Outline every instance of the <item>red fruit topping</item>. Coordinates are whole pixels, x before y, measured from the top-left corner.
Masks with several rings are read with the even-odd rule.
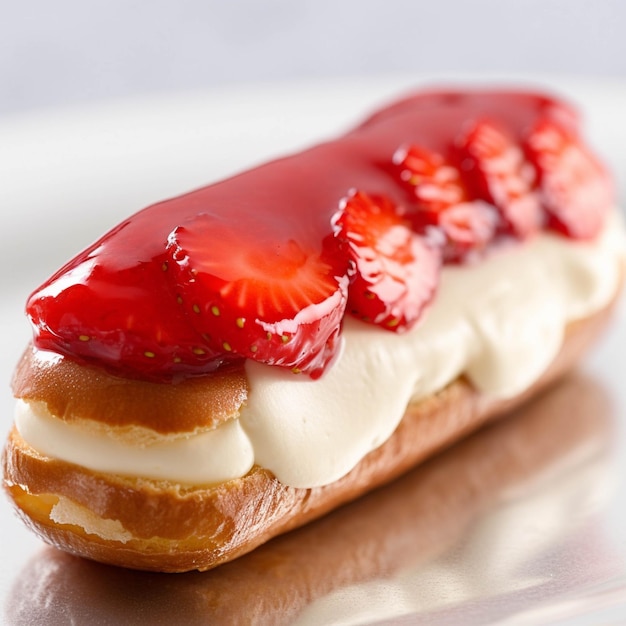
[[[113,371],[123,370],[125,374],[152,380],[172,379],[177,375],[201,374],[216,369],[224,360],[220,355],[212,352],[204,345],[201,337],[190,328],[172,294],[164,283],[164,264],[156,262],[122,270],[113,270],[88,258],[31,296],[27,305],[27,311],[35,330],[35,342],[39,348],[69,355],[80,361],[97,364]]]
[[[614,200],[613,191],[607,172],[577,135],[575,131],[548,118],[543,118],[536,123],[527,138],[527,153],[530,160],[537,168],[541,201],[548,216],[548,226],[570,237],[578,239],[588,239],[597,235],[600,231],[606,215]]]
[[[493,205],[477,200],[472,202],[464,202],[450,207],[439,214],[438,225],[446,239],[443,249],[444,261],[452,263],[475,261],[484,252],[490,242],[494,239],[499,221],[497,213]]]
[[[470,132],[460,141],[460,157],[465,174],[474,196],[493,204],[501,214],[504,232],[522,238],[528,237],[542,227],[542,210],[534,190],[535,174],[533,167],[526,161],[523,151],[502,129],[488,121],[480,121],[474,125]]]
[[[208,213],[202,213],[173,231],[169,238],[168,250],[172,260],[171,269],[176,279],[179,301],[192,325],[211,349],[218,353],[234,355],[307,373],[315,378],[321,374],[335,354],[335,344],[345,309],[347,294],[347,259],[337,252],[337,243],[331,235],[315,250],[309,237],[297,238],[298,227],[292,229],[291,237],[280,238],[272,227],[250,223],[241,226]]]
[[[205,374],[225,364],[247,358],[320,376],[335,354],[346,303],[358,317],[400,332],[416,322],[436,291],[440,262],[468,263],[479,257],[501,237],[524,238],[546,225],[574,238],[589,238],[598,233],[613,199],[607,173],[579,139],[576,114],[568,106],[540,94],[472,91],[417,94],[381,111],[344,136],[140,211],[112,230],[59,271],[32,295],[26,308],[33,324],[35,346],[130,377],[164,381]],[[355,193],[337,208],[351,188],[371,191]]]
[[[415,230],[420,233],[427,233],[437,238],[437,232],[433,233],[432,227],[437,227],[441,240],[443,257],[446,262],[458,262],[481,252],[494,237],[499,218],[494,207],[482,201],[471,201],[465,184],[461,177],[459,169],[446,161],[441,155],[417,146],[412,146],[407,149],[400,149],[394,156],[394,161],[400,168],[400,176],[410,188],[411,192],[415,199],[415,204],[407,214]]]
[[[418,146],[411,146],[406,149],[400,149],[394,155],[393,160],[400,168],[400,177],[410,188],[420,209],[428,212],[437,213],[451,206],[467,200],[467,193],[460,176],[459,170],[444,160],[443,156]]]
[[[355,272],[349,287],[348,308],[355,316],[383,327],[397,331],[407,330],[419,319],[423,311],[433,298],[438,282],[440,259],[438,251],[423,238],[414,232],[407,221],[390,201],[383,197],[357,192],[346,200],[335,221],[337,237],[347,245],[349,255],[354,265]]]

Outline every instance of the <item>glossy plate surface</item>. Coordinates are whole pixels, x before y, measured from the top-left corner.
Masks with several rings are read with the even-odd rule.
[[[167,576],[124,571],[72,558],[42,546],[14,516],[5,498],[0,501],[0,620],[7,624],[126,623],[240,623],[359,624],[385,623],[470,624],[590,624],[626,622],[626,307],[621,303],[615,321],[580,372],[545,397],[417,469],[398,482],[306,528],[276,540],[247,557],[209,573]],[[124,217],[150,203],[207,183],[264,159],[290,151],[341,131],[380,103],[426,81],[408,78],[296,85],[191,94],[0,119],[0,200],[4,238],[0,247],[1,429],[3,436],[11,426],[13,403],[7,383],[30,332],[21,310],[28,293],[71,256]],[[593,144],[616,172],[622,205],[626,205],[626,84],[525,77],[508,83],[549,88],[579,103]]]

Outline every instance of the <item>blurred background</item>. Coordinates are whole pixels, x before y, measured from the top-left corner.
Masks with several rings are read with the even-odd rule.
[[[0,1],[0,116],[44,108],[59,107],[119,98],[202,90],[237,84],[253,84],[405,74],[471,73],[576,75],[626,78],[626,2],[619,0],[393,0],[153,0],[146,2],[135,0],[31,0],[27,2]]]

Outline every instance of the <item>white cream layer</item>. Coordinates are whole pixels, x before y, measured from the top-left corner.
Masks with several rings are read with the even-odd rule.
[[[616,213],[597,242],[580,243],[545,233],[523,245],[509,248],[476,265],[444,268],[437,298],[420,325],[408,333],[398,335],[352,320],[346,320],[341,355],[331,369],[318,381],[250,361],[245,365],[250,384],[249,398],[238,419],[229,422],[214,431],[173,441],[139,447],[94,433],[52,417],[43,404],[18,401],[15,424],[24,439],[39,452],[99,471],[197,484],[216,483],[244,475],[255,463],[272,471],[285,484],[297,487],[313,487],[334,481],[347,473],[370,451],[380,445],[392,434],[410,401],[436,392],[464,373],[480,391],[500,398],[515,395],[534,383],[558,353],[567,323],[591,314],[610,302],[616,291],[625,247],[622,223]]]

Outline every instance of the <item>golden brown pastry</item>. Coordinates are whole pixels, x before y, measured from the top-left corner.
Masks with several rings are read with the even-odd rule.
[[[516,537],[527,536],[528,519],[533,519],[534,540],[520,556],[525,566],[541,556],[547,542],[553,562],[556,536],[567,545],[578,530],[570,518],[580,518],[580,506],[590,514],[589,495],[596,502],[596,482],[605,478],[601,472],[589,488],[588,473],[602,467],[614,428],[610,399],[597,381],[575,374],[524,407],[418,467],[385,488],[380,489],[296,531],[281,536],[240,559],[205,573],[192,572],[174,577],[108,567],[47,548],[36,554],[18,575],[6,605],[9,623],[91,623],[106,622],[149,624],[171,622],[225,624],[293,624],[305,610],[309,623],[327,621],[330,613],[321,611],[316,601],[341,610],[347,604],[338,600],[355,584],[360,591],[383,585],[392,592],[410,571],[417,581],[431,581],[439,558],[445,558],[461,539],[469,544],[462,566],[477,552],[486,563],[494,558],[485,544],[495,551],[500,540],[508,547],[517,545]],[[517,511],[494,526],[494,509],[504,502]],[[453,602],[454,589],[431,589],[439,604]],[[426,609],[429,594],[425,589],[415,590],[415,608]],[[379,600],[392,610],[394,593],[387,593]],[[547,489],[552,515],[546,513],[544,497]],[[462,588],[462,594],[477,592],[471,581],[465,581],[472,589]],[[486,573],[487,581],[501,574],[498,570]],[[562,486],[575,485],[575,496]],[[479,531],[487,525],[486,538]],[[471,550],[480,541],[481,550]]]

